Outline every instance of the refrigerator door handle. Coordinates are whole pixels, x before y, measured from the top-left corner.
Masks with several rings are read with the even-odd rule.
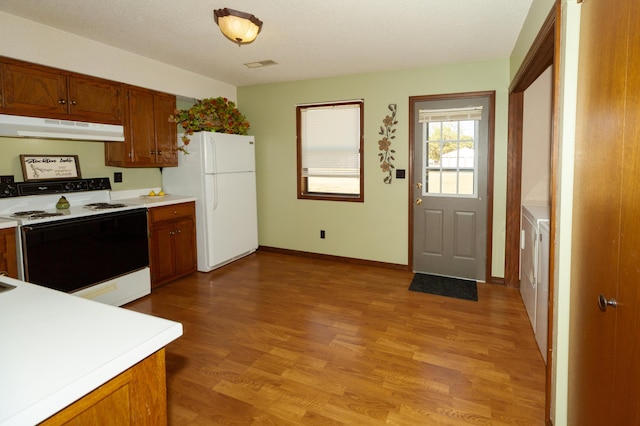
[[[218,196],[218,178],[217,174],[213,174],[213,204],[212,209],[213,211],[217,210],[219,197]]]
[[[216,160],[217,162],[216,148],[215,141],[211,135],[205,135],[203,143],[203,163],[204,173],[206,174],[217,173],[217,167]]]

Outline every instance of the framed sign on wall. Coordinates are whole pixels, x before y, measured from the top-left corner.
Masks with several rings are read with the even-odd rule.
[[[22,168],[23,176],[25,182],[36,181],[63,180],[81,178],[79,162],[77,155],[26,155],[22,154],[20,158]]]

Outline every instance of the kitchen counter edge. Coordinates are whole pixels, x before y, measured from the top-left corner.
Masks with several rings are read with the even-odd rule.
[[[103,328],[137,328],[134,341],[113,345],[114,336],[104,335],[99,338],[84,339],[79,333],[77,345],[103,344],[103,348],[97,347],[92,350],[104,352],[100,362],[87,365],[86,360],[81,360],[85,373],[79,374],[71,361],[62,363],[59,368],[68,369],[71,377],[65,379],[65,383],[55,384],[46,383],[48,377],[26,378],[19,373],[30,371],[29,361],[33,356],[22,356],[16,351],[7,351],[0,355],[0,360],[10,362],[0,366],[0,370],[5,378],[0,386],[0,395],[10,391],[12,395],[27,395],[23,399],[11,401],[11,396],[0,402],[0,414],[0,426],[31,424],[41,422],[169,344],[184,334],[182,324],[177,322],[88,300],[0,275],[0,283],[12,285],[17,288],[0,293],[0,306],[15,306],[4,311],[8,314],[36,309],[50,320],[49,326],[54,326],[59,317],[62,325],[76,314],[78,320],[89,324],[94,321]],[[20,348],[26,348],[23,340],[25,336],[20,334],[21,323],[4,317],[0,308],[0,320],[6,324],[11,324],[12,332],[0,332],[4,344]],[[48,363],[57,359],[63,360],[72,359],[76,356],[74,348],[60,346],[51,348],[38,347]],[[31,390],[38,379],[48,391],[33,397]],[[28,335],[29,342],[38,342],[38,336]],[[23,332],[32,332],[34,328],[25,325]],[[92,318],[86,317],[87,311],[96,312]],[[34,366],[34,374],[42,367]],[[4,371],[11,367],[12,373]],[[3,402],[12,406],[3,406]],[[20,390],[21,386],[29,389]],[[42,341],[49,340],[43,336]],[[39,359],[42,364],[45,359]]]

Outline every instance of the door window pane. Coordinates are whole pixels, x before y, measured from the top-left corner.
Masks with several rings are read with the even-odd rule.
[[[434,121],[433,115],[422,122],[424,129],[423,133],[426,137],[424,144],[424,156],[423,160],[424,170],[423,195],[442,195],[466,197],[476,196],[477,192],[477,149],[478,119],[469,119],[468,116],[453,114],[439,121]],[[461,116],[467,119],[454,119]]]

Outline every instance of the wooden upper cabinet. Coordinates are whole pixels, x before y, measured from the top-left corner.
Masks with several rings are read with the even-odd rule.
[[[2,81],[3,91],[2,106],[3,112],[29,115],[42,114],[67,114],[66,102],[67,98],[66,87],[67,77],[59,72],[35,65],[30,64],[2,63]]]
[[[137,87],[129,86],[126,90],[126,103],[124,123],[125,129],[125,143],[111,142],[105,143],[105,162],[106,166],[129,167],[162,167],[177,166],[177,125],[168,121],[169,116],[173,113],[176,107],[176,97],[171,95]]]
[[[138,165],[151,164],[155,164],[155,130],[154,107],[154,96],[152,92],[144,90],[129,89],[127,94],[128,98],[129,131],[125,138],[128,137],[131,145],[132,159],[132,163]]]
[[[176,108],[176,97],[169,95],[157,93],[154,97],[154,110],[155,126],[156,148],[156,162],[161,163],[166,166],[177,166],[178,162],[177,153],[177,124],[169,121],[169,116],[173,114]]]
[[[118,124],[122,124],[122,111],[121,84],[111,82],[91,77],[79,76],[70,76],[68,82],[69,104],[68,102],[69,114],[75,117],[82,122],[84,117],[87,119],[83,121],[93,121]]]
[[[75,120],[112,124],[122,124],[122,111],[121,84],[119,83],[42,66],[8,59],[0,58],[2,85],[2,101],[0,105],[0,112],[8,114],[22,115]]]

